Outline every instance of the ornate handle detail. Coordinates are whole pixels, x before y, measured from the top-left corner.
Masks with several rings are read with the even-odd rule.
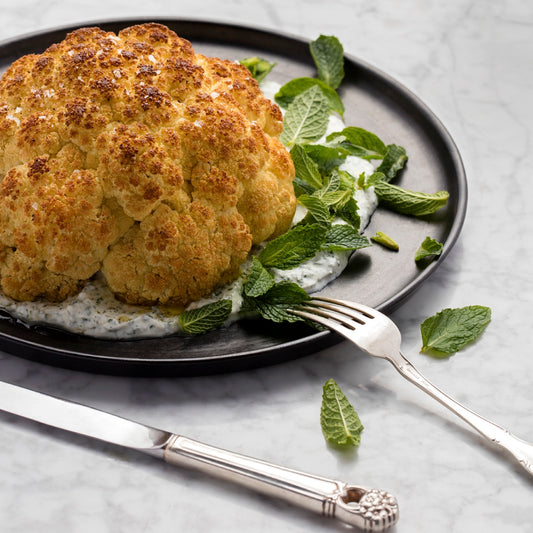
[[[395,524],[399,517],[397,500],[386,491],[355,486],[282,467],[263,461],[204,444],[182,436],[174,435],[168,442],[164,450],[164,458],[168,463],[179,466],[192,467],[272,496],[280,498],[328,517],[334,518],[369,532],[381,532]]]

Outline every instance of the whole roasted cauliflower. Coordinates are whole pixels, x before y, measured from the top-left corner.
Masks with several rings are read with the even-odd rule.
[[[117,34],[87,27],[73,32],[40,55],[26,55],[11,65],[0,81],[0,285],[5,294],[17,300],[47,299],[58,302],[78,292],[86,281],[101,270],[111,291],[125,302],[144,305],[163,304],[185,305],[210,293],[215,288],[236,278],[252,246],[288,230],[296,205],[293,187],[294,169],[290,156],[278,139],[283,126],[280,109],[263,96],[246,68],[237,63],[196,54],[190,43],[159,23],[129,27]]]

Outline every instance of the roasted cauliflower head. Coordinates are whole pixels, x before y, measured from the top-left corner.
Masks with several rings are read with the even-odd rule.
[[[257,84],[241,64],[195,53],[190,43],[160,24],[144,24],[125,29],[116,35],[94,27],[77,30],[39,55],[27,55],[13,63],[0,80],[0,285],[5,294],[17,300],[49,299],[58,302],[79,291],[86,280],[101,271],[114,295],[132,304],[185,304],[211,293],[217,287],[236,278],[252,246],[288,230],[296,204],[293,188],[294,169],[290,156],[278,139],[282,128],[281,110],[262,95]]]

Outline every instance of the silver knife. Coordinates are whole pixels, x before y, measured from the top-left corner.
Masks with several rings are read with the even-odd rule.
[[[367,488],[304,473],[204,444],[186,437],[135,422],[100,410],[0,381],[0,409],[7,412],[51,426],[143,452],[164,460],[171,465],[190,467],[261,492],[267,495],[284,499],[327,517],[333,518],[367,531],[378,532],[383,531],[395,524],[399,517],[397,500],[389,493],[382,490]]]

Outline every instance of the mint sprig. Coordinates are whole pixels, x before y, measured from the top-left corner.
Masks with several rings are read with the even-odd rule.
[[[344,394],[337,383],[333,379],[329,379],[323,386],[323,394],[320,415],[320,422],[323,433],[327,441],[337,446],[346,447],[350,446],[355,447],[359,446],[361,441],[361,433],[364,428],[357,413]]]

